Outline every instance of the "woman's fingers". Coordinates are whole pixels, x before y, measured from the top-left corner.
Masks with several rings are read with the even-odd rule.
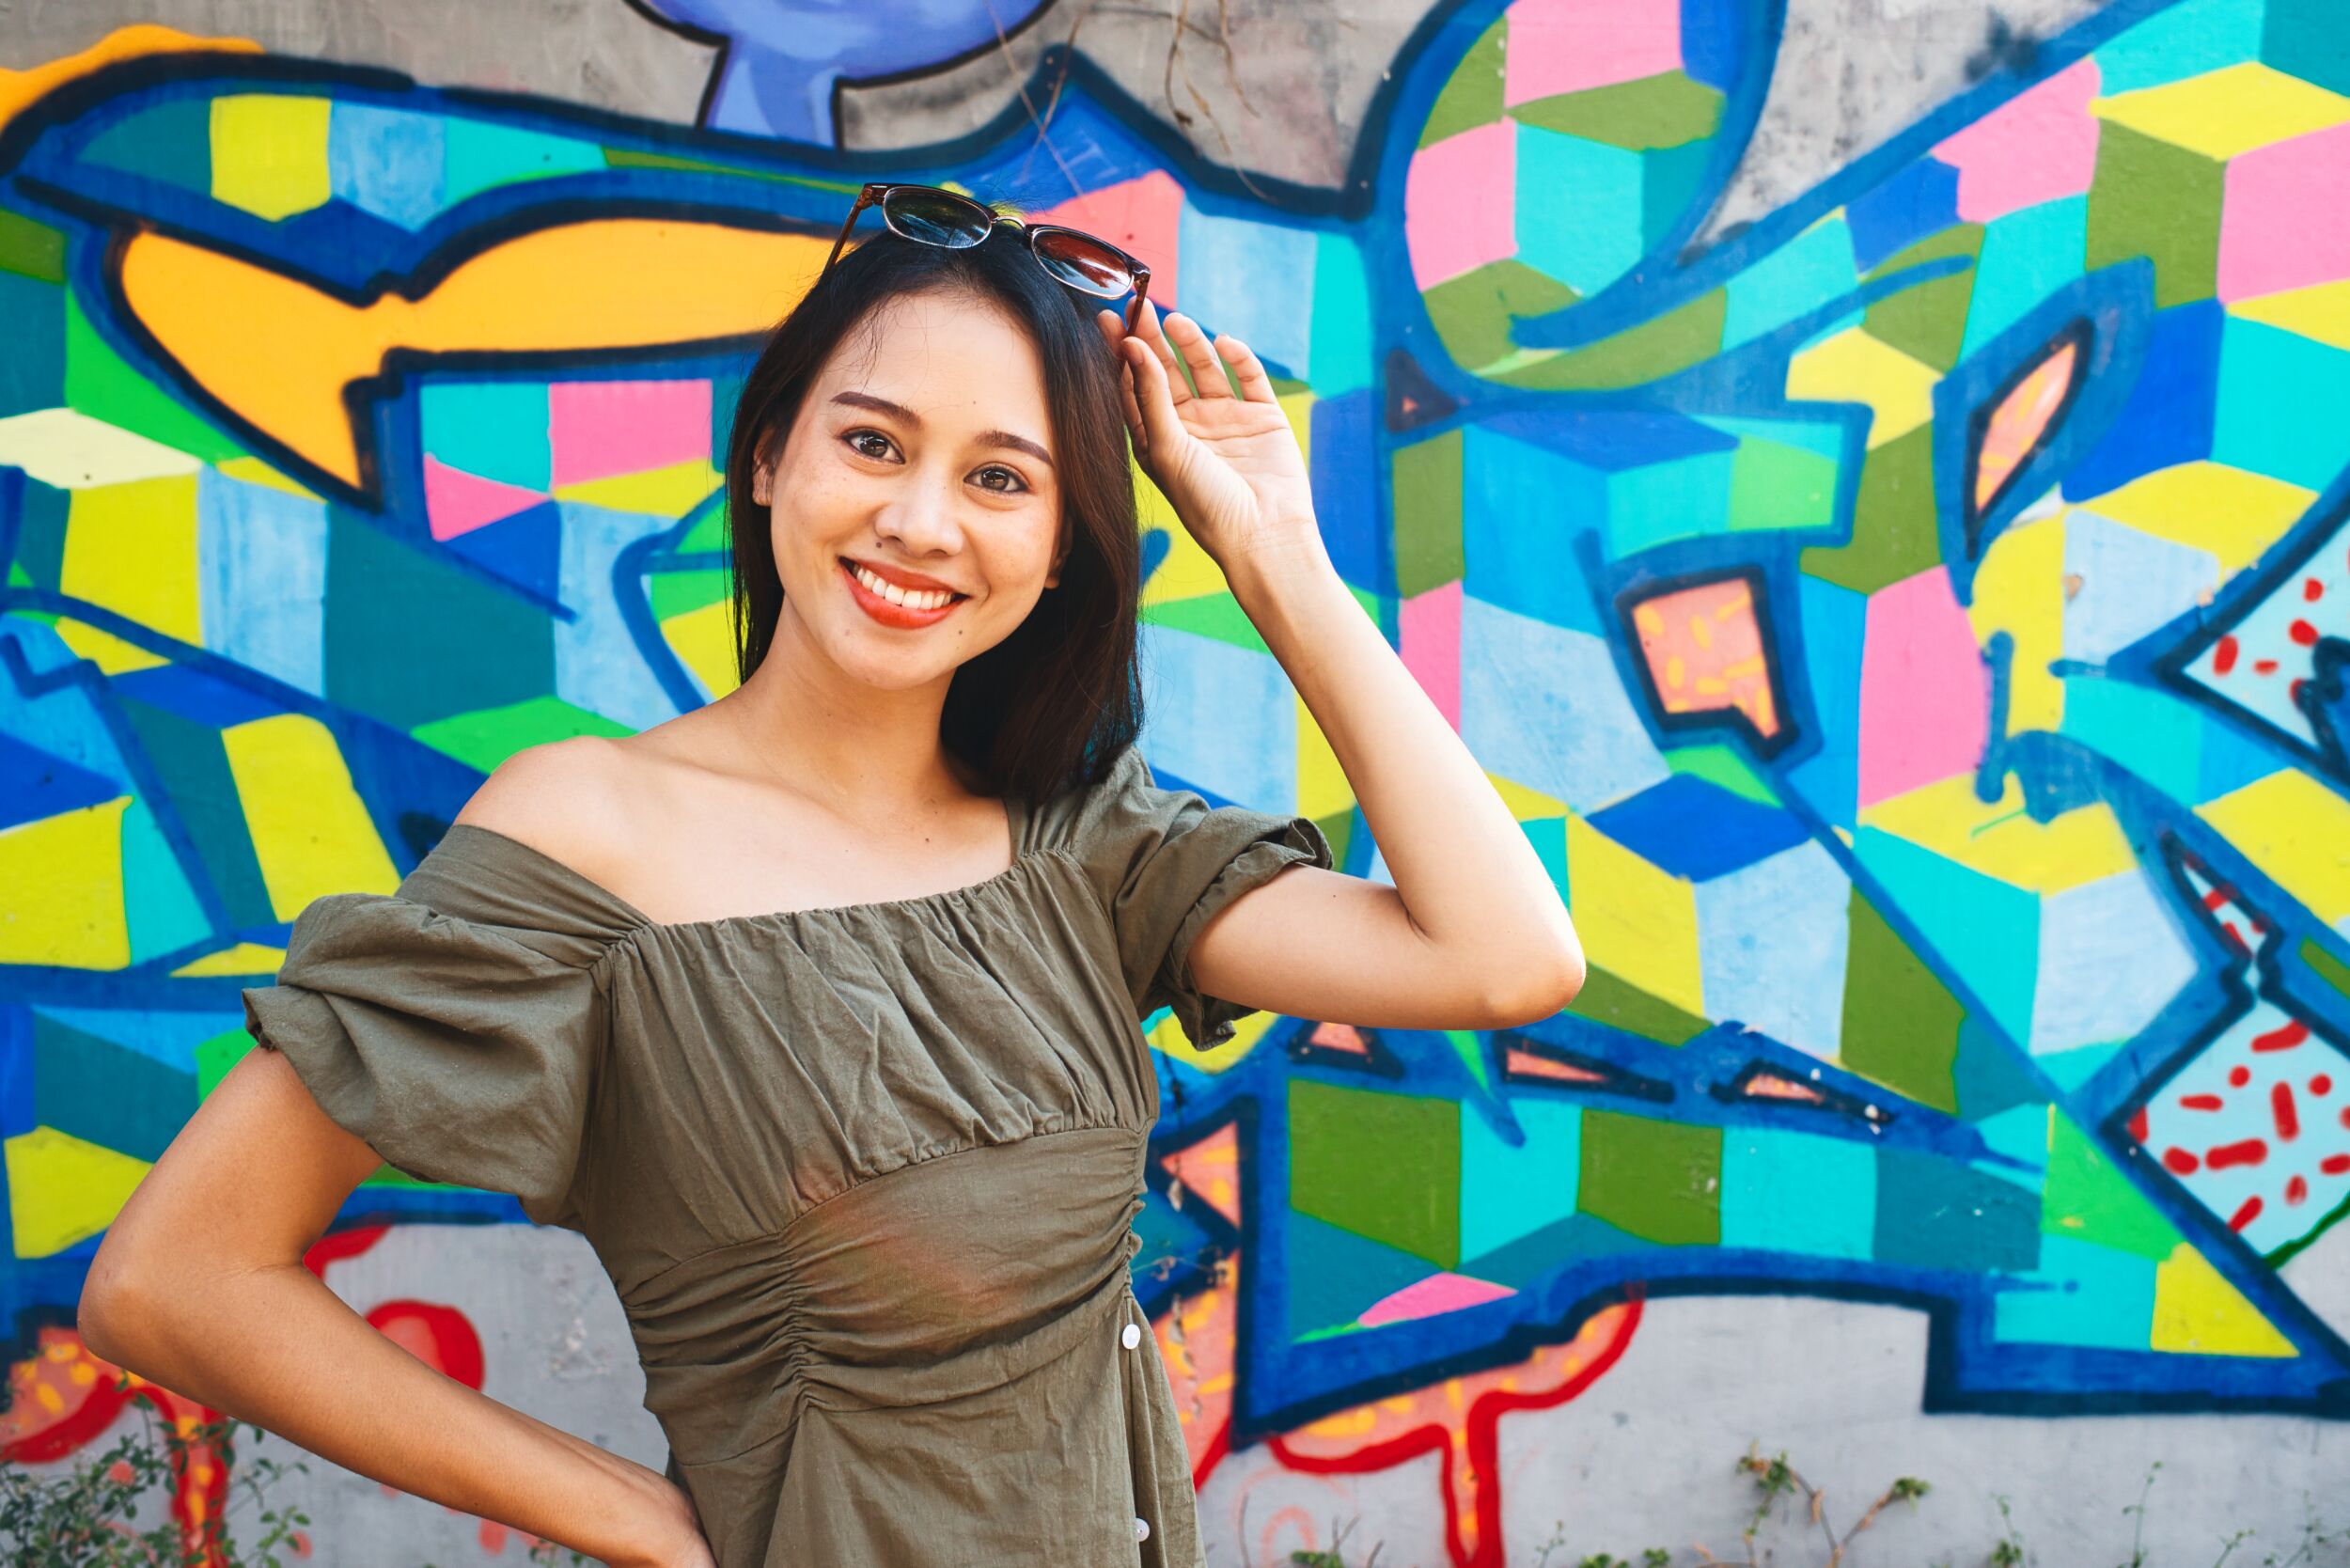
[[[1155,451],[1169,450],[1183,432],[1171,392],[1171,384],[1180,384],[1180,378],[1172,376],[1148,343],[1130,338],[1133,345],[1123,351],[1131,377],[1148,449]]]
[[[1215,340],[1214,349],[1230,366],[1238,384],[1242,397],[1246,400],[1277,404],[1278,397],[1268,373],[1252,350],[1237,338],[1225,335]]]
[[[1180,404],[1190,400],[1192,393],[1185,382],[1174,351],[1170,346],[1154,305],[1145,298],[1135,335],[1149,347],[1159,361],[1167,377],[1171,402]]]
[[[1097,312],[1095,321],[1117,366],[1122,416],[1137,450],[1145,445],[1146,436],[1136,397],[1133,373],[1121,346],[1127,336],[1122,316],[1115,310],[1104,308]]]
[[[1217,354],[1198,324],[1189,317],[1177,312],[1167,319],[1166,334],[1189,368],[1198,398],[1230,398],[1231,390]]]

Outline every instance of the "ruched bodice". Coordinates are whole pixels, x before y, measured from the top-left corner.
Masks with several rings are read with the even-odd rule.
[[[1010,810],[1014,862],[985,881],[923,898],[692,922],[654,922],[584,875],[506,835],[457,824],[391,894],[321,897],[296,919],[277,985],[244,992],[251,1032],[290,1058],[326,1112],[411,1175],[515,1193],[532,1218],[583,1232],[613,1278],[647,1376],[647,1395],[723,1568],[908,1568],[1121,1562],[1196,1568],[1200,1557],[1183,1444],[1157,1347],[1127,1282],[1158,1082],[1137,1020],[1169,1005],[1196,1044],[1221,1042],[1246,1010],[1194,989],[1184,963],[1192,938],[1222,906],[1294,863],[1332,864],[1316,824],[1159,788],[1131,747],[1103,782]]]

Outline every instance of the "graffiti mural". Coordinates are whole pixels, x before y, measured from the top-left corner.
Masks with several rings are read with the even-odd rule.
[[[1203,165],[1081,55],[1051,49],[1023,103],[959,140],[888,160],[888,177],[953,183],[1109,236],[1152,265],[1155,294],[1257,348],[1306,444],[1331,557],[1486,768],[1572,903],[1592,969],[1573,1010],[1522,1031],[1412,1033],[1260,1014],[1210,1052],[1151,1020],[1165,1093],[1136,1286],[1158,1321],[1201,1481],[1252,1449],[1296,1473],[1382,1475],[1433,1455],[1434,1534],[1461,1568],[1507,1561],[1497,1422],[1599,1387],[1667,1297],[1787,1295],[1904,1307],[1928,1321],[1923,1412],[2350,1416],[2350,20],[2325,0],[2120,0],[1755,224],[1698,243],[1762,111],[1782,18],[1767,0],[1474,0],[1435,9],[1381,88],[1343,189],[1289,186]],[[830,55],[805,48],[803,8],[700,2],[652,8],[727,49],[695,124],[659,123],[140,29],[0,85],[0,876],[8,1224],[0,1278],[20,1371],[8,1440],[52,1457],[104,1427],[98,1379],[24,1393],[74,1345],[70,1310],[103,1227],[198,1101],[249,1046],[236,993],[275,970],[288,921],[320,893],[392,890],[495,763],[531,743],[647,727],[729,688],[717,453],[748,345],[806,286],[871,160],[833,149],[838,82],[934,65],[996,41],[985,7],[909,3],[928,30],[846,24]],[[1163,782],[1319,821],[1353,872],[1385,874],[1333,755],[1208,560],[1146,487],[1148,753]],[[425,1221],[521,1224],[511,1199],[416,1184],[385,1168],[347,1206],[351,1235]],[[481,1360],[465,1320],[407,1302],[435,1346]]]

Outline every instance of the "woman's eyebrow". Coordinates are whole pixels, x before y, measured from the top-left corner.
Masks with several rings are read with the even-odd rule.
[[[916,413],[884,398],[853,389],[837,392],[831,400],[835,403],[869,409],[893,417],[916,430],[922,429],[923,421]],[[1049,451],[1032,440],[999,430],[981,431],[978,439],[985,445],[1008,447],[1029,454],[1050,466],[1056,466]]]

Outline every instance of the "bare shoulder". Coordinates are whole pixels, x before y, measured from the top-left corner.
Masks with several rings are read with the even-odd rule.
[[[601,861],[625,843],[629,773],[636,765],[623,745],[603,736],[579,736],[523,748],[498,764],[454,820],[509,837],[592,876]]]

